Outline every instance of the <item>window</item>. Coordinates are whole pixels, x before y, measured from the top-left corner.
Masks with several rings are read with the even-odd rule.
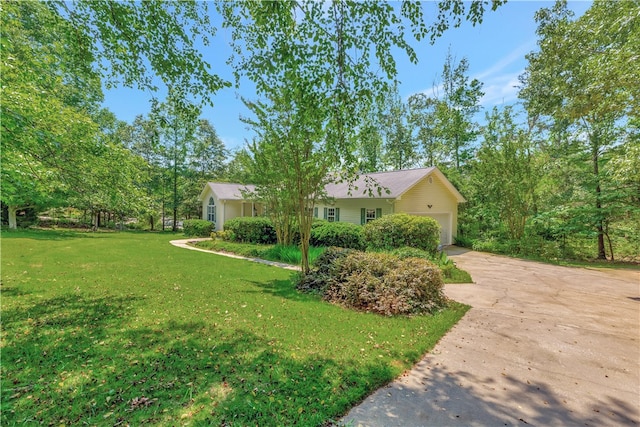
[[[340,209],[338,208],[329,208],[325,207],[324,210],[324,219],[330,222],[337,222],[341,219],[339,217],[340,213]]]
[[[365,223],[367,223],[372,220],[375,220],[376,218],[376,210],[374,209],[366,209],[366,212]]]
[[[214,223],[216,222],[216,208],[213,197],[210,197],[207,208],[207,220]]]
[[[330,222],[335,222],[335,208],[328,208],[327,215],[327,220]]]
[[[382,208],[361,208],[361,225],[363,225],[382,216]]]

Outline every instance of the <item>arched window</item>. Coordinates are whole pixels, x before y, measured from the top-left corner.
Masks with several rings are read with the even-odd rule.
[[[214,223],[216,222],[216,208],[214,200],[214,198],[210,196],[209,201],[207,207],[207,220]]]

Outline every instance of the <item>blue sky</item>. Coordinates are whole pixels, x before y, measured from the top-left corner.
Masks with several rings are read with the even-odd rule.
[[[485,109],[517,101],[517,79],[526,66],[525,55],[536,48],[534,12],[542,7],[552,7],[553,1],[511,1],[496,11],[486,13],[483,23],[474,27],[466,23],[459,28],[450,29],[432,45],[427,42],[412,43],[420,61],[413,65],[404,54],[396,58],[401,84],[399,88],[400,94],[406,100],[412,93],[423,92],[431,95],[438,82],[448,50],[458,61],[465,56],[469,62],[469,77],[483,81],[485,94],[481,102]],[[202,116],[210,121],[227,147],[232,150],[242,147],[252,134],[240,120],[240,116],[249,114],[240,100],[240,96],[250,99],[255,98],[251,85],[241,83],[241,87],[223,89],[214,96],[214,107],[205,107]],[[131,123],[137,114],[148,114],[151,94],[126,88],[105,91],[105,105],[120,119]],[[228,80],[232,80],[230,69],[225,63],[230,51],[228,44],[230,36],[225,30],[219,29],[215,40],[203,53],[212,66],[212,70]],[[568,6],[579,16],[589,8],[591,1],[571,1]],[[426,14],[433,10],[434,3],[425,3],[424,7]]]

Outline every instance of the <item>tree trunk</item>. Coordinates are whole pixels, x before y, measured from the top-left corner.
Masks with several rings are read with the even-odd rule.
[[[174,145],[174,152],[173,183],[173,220],[172,231],[175,232],[177,231],[177,131],[174,130],[174,138],[175,136]]]
[[[16,206],[8,206],[8,215],[9,229],[17,229],[17,223],[16,214],[18,207]]]
[[[599,145],[597,141],[593,141],[594,136],[592,136],[592,147],[593,169],[596,185],[596,204],[597,226],[598,237],[597,238],[597,250],[598,252],[597,259],[606,260],[606,255],[604,237],[603,219],[601,215],[602,211],[601,194],[601,189],[599,175],[599,155],[598,151]]]

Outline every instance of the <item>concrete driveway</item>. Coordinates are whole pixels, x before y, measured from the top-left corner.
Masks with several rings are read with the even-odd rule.
[[[342,422],[359,426],[603,426],[640,425],[640,271],[560,267],[477,252],[453,249],[452,257],[460,267],[470,272],[476,284],[446,286],[447,296],[473,307],[467,314],[414,369],[367,398],[363,403],[352,409]]]

